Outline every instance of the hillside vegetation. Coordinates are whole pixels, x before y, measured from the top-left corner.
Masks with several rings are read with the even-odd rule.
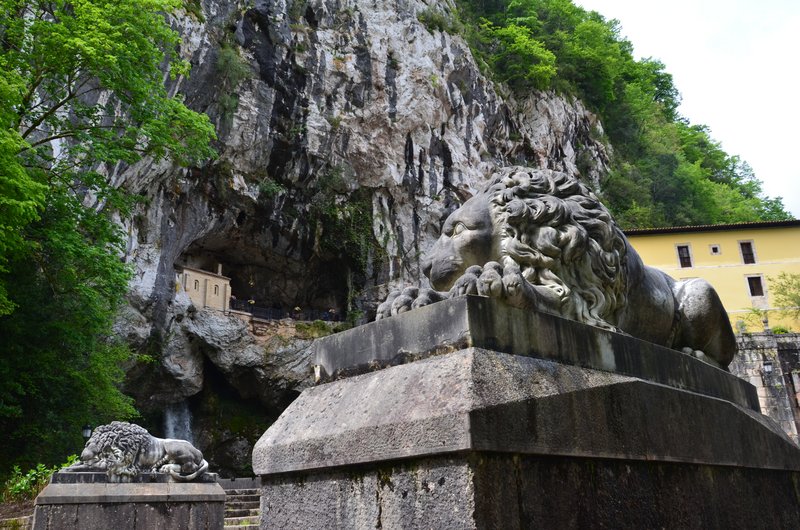
[[[209,143],[215,134],[207,116],[190,111],[179,96],[171,97],[165,89],[163,68],[175,76],[188,74],[189,65],[175,57],[179,35],[169,27],[163,15],[179,8],[180,2],[172,0],[93,0],[84,2],[0,0],[0,265],[0,428],[5,442],[0,446],[0,474],[12,463],[30,467],[37,462],[58,462],[81,445],[81,427],[135,416],[132,400],[117,388],[124,375],[121,364],[131,356],[127,346],[113,336],[112,323],[127,290],[131,270],[121,259],[125,238],[113,216],[127,214],[134,199],[108,183],[107,169],[148,156],[157,159],[168,156],[183,164],[213,156]]]
[[[533,89],[553,89],[579,98],[601,117],[607,138],[614,150],[612,170],[602,185],[601,195],[623,227],[655,227],[789,219],[781,200],[766,197],[750,166],[737,156],[726,153],[710,135],[707,126],[692,124],[677,113],[680,95],[664,65],[655,59],[634,60],[632,43],[621,37],[619,23],[577,6],[570,0],[457,0],[461,21],[441,25],[451,31],[463,31],[479,59],[494,78],[520,93]]]

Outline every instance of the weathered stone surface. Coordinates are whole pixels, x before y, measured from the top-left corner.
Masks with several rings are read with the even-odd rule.
[[[368,5],[354,0],[310,0],[301,11],[297,2],[260,1],[248,6],[231,0],[197,2],[203,19],[189,13],[171,20],[184,39],[179,54],[193,65],[192,76],[171,81],[170,92],[182,92],[191,108],[208,113],[218,128],[220,159],[203,168],[180,168],[165,161],[144,160],[131,167],[121,164],[109,172],[113,184],[146,197],[123,227],[128,237],[125,258],[135,269],[127,309],[117,329],[140,352],[158,358],[160,366],[139,366],[131,370],[127,389],[136,395],[139,407],[152,410],[198,393],[204,382],[203,362],[217,363],[230,384],[248,394],[254,389],[277,385],[282,391],[258,394],[271,407],[304,384],[301,378],[253,355],[253,345],[244,339],[217,341],[235,330],[236,322],[203,316],[199,307],[191,325],[185,294],[175,290],[175,265],[213,267],[219,262],[231,277],[234,294],[288,307],[344,308],[348,288],[362,291],[356,308],[371,311],[387,285],[419,280],[419,257],[434,241],[443,218],[483,184],[488,173],[511,162],[562,170],[597,185],[607,170],[608,159],[598,119],[576,100],[551,93],[535,93],[520,101],[496,91],[493,83],[483,76],[462,37],[425,29],[416,14],[430,8],[451,16],[452,6],[445,2],[376,0]],[[359,285],[351,285],[352,270],[339,254],[321,251],[321,238],[328,237],[309,216],[330,174],[340,175],[337,191],[341,201],[361,191],[371,200],[372,234],[381,244],[381,260],[371,253]],[[234,87],[228,86],[218,63],[222,43],[240,57],[249,75]],[[222,97],[238,99],[232,110],[222,111]],[[280,184],[284,192],[267,192],[263,183]]]
[[[728,402],[626,376],[525,357],[472,348],[322,385],[305,391],[264,434],[253,450],[253,467],[257,476],[465,451],[485,451],[685,462],[800,470],[800,451],[774,424],[756,412]]]
[[[244,398],[257,398],[267,408],[279,408],[312,382],[310,340],[290,339],[279,341],[277,347],[269,348],[248,331],[248,324],[235,316],[208,309],[192,311],[173,325],[173,331],[163,345],[164,350],[157,365],[142,365],[128,371],[125,391],[137,397],[137,401],[146,409],[157,408],[197,394],[203,387],[207,379],[205,363],[210,361],[232,387]]]
[[[81,484],[104,483],[111,483],[108,474],[104,472],[67,472],[61,471],[53,474],[50,481],[53,484]],[[144,472],[130,478],[126,483],[161,483],[176,482],[170,474],[157,472]],[[218,477],[216,473],[204,473],[197,478],[194,482],[199,483],[211,483],[218,482]]]
[[[500,529],[551,528],[683,528],[687,529],[766,528],[793,528],[800,524],[800,498],[796,486],[800,473],[726,466],[569,457],[480,453],[395,462],[344,470],[325,470],[313,474],[269,476],[264,482],[262,529],[308,528],[405,528]]]
[[[439,458],[416,461],[411,464],[339,471],[333,470],[311,475],[287,475],[270,477],[262,484],[262,529],[293,528],[349,528],[353,529],[382,528],[434,528],[463,529],[476,528],[473,521],[476,501],[473,471],[458,458]]]
[[[756,389],[762,412],[780,425],[791,439],[798,441],[798,422],[800,422],[800,410],[797,406],[799,400],[795,390],[800,388],[800,333],[790,333],[777,335],[769,331],[756,333],[748,333],[737,336],[740,350],[730,367],[732,373],[752,384]]]
[[[253,469],[262,478],[262,529],[296,527],[397,528],[656,528],[797,527],[800,523],[800,450],[775,423],[759,413],[751,385],[687,355],[550,315],[518,311],[486,298],[471,297],[447,300],[322,341],[320,359],[340,367],[400,364],[335,380],[306,390],[261,437],[253,452]],[[713,396],[725,386],[729,401]],[[763,491],[777,492],[765,500]]]
[[[316,362],[324,378],[363,371],[470,346],[547,359],[600,370],[606,370],[725,399],[758,411],[758,400],[753,387],[740,379],[683,353],[627,336],[541,312],[526,311],[511,307],[495,299],[473,296],[467,296],[447,300],[320,339],[314,345]]]
[[[211,483],[68,484],[55,483],[47,485],[36,499],[33,524],[35,530],[62,530],[68,528],[77,528],[89,530],[106,530],[110,528],[143,530],[176,528],[221,529],[224,524],[224,511],[225,493],[219,484]]]

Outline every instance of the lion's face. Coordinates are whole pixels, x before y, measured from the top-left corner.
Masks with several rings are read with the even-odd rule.
[[[499,239],[489,204],[489,199],[484,193],[470,199],[448,217],[442,228],[442,234],[423,260],[423,272],[429,279],[433,288],[442,291],[450,289],[455,281],[464,274],[467,268],[473,265],[482,265],[499,257]]]

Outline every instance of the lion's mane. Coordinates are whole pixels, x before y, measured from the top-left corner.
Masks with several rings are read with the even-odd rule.
[[[112,423],[97,427],[92,434],[89,443],[93,443],[101,454],[108,451],[112,448],[118,448],[125,457],[125,460],[132,463],[136,461],[136,455],[147,450],[153,439],[145,428],[126,422],[114,421]]]
[[[587,187],[565,173],[515,167],[505,169],[495,174],[491,184],[484,193],[488,194],[494,223],[501,227],[501,255],[505,265],[515,264],[519,266],[525,279],[531,283],[552,289],[560,298],[564,315],[589,324],[615,330],[618,314],[626,302],[627,269],[626,264],[627,249],[624,237],[607,210]]]

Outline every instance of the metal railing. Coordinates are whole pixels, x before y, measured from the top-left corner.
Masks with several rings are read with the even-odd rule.
[[[266,308],[258,306],[253,301],[232,299],[229,305],[229,309],[251,313],[253,317],[265,320],[280,320],[286,318],[303,321],[311,321],[318,320],[334,322],[339,322],[344,319],[338,312],[312,309],[302,309],[298,311],[292,310],[286,310],[278,308]]]

